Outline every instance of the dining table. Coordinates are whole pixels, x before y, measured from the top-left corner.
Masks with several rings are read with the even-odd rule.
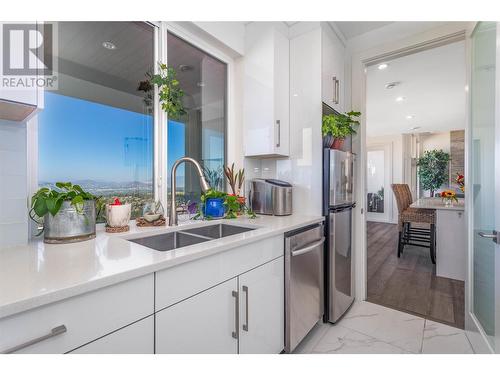
[[[447,204],[440,198],[432,197],[418,199],[410,205],[411,208],[430,209],[435,210],[436,214],[436,275],[442,277],[464,281],[466,274],[467,247],[467,222],[465,212],[465,198],[460,198],[451,204]]]

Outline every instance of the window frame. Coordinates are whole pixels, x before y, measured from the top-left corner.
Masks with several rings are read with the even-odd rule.
[[[224,150],[224,158],[226,165],[229,157],[235,159],[236,155],[229,152],[228,142],[237,134],[231,125],[235,123],[233,106],[234,80],[234,70],[235,62],[233,58],[211,43],[209,38],[201,32],[197,32],[194,28],[189,27],[190,22],[147,21],[145,23],[153,27],[154,35],[154,73],[158,73],[157,61],[168,62],[167,49],[167,34],[171,33],[197,48],[225,63],[227,67],[226,88],[226,94]],[[168,170],[168,133],[167,129],[168,117],[166,113],[162,111],[158,104],[158,90],[155,86],[154,91],[153,132],[153,192],[155,200],[159,200],[167,212],[168,208],[167,194],[170,188],[167,184]],[[31,196],[39,189],[38,184],[38,116],[33,116],[27,123],[27,181],[28,189],[27,206],[29,210],[31,202]],[[29,232],[31,240],[36,232],[34,223],[30,220]],[[97,228],[104,227],[105,223],[99,223]]]

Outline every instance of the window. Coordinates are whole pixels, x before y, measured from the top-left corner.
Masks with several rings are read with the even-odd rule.
[[[223,168],[225,161],[226,104],[227,68],[226,64],[171,33],[167,33],[167,40],[155,41],[155,26],[140,22],[58,22],[58,91],[45,91],[45,107],[38,115],[38,185],[53,187],[57,181],[69,181],[79,184],[85,189],[110,201],[115,197],[133,205],[132,217],[140,216],[145,202],[154,199],[154,165],[163,165],[164,160],[154,160],[155,113],[153,91],[148,83],[159,58],[155,56],[155,43],[167,43],[167,64],[175,70],[184,94],[183,104],[187,113],[181,119],[169,119],[167,125],[168,145],[158,142],[161,147],[166,148],[167,168],[159,173],[167,175],[168,187],[172,164],[180,157],[189,156],[201,162],[212,188],[224,189]],[[179,167],[177,184],[180,203],[199,200],[200,193],[199,181],[191,164]]]
[[[39,186],[52,186],[58,181],[69,181],[77,183],[94,194],[103,196],[109,200],[117,196],[133,205],[133,218],[141,214],[144,201],[153,199],[153,102],[144,91],[138,90],[141,81],[147,80],[154,66],[154,31],[152,26],[139,22],[59,22],[58,27],[59,66],[58,91],[45,91],[45,108],[38,116],[38,137],[39,151],[38,174]]]
[[[210,185],[214,188],[221,190],[224,186],[223,167],[225,163],[226,96],[227,74],[227,65],[219,60],[172,34],[168,33],[167,45],[168,65],[176,70],[176,75],[184,94],[184,104],[187,114],[180,119],[168,121],[168,179],[173,164],[179,157],[188,156],[200,161],[203,166]],[[181,204],[190,201],[198,201],[200,196],[199,180],[192,165],[184,164],[177,169],[177,190],[178,200]]]

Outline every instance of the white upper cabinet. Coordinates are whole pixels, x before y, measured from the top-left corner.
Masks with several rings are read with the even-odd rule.
[[[245,156],[289,156],[289,38],[272,23],[248,23],[246,30],[244,67],[244,134]]]
[[[19,121],[23,121],[31,117],[37,110],[43,108],[43,97],[44,91],[43,87],[37,87],[37,82],[41,81],[38,76],[26,75],[12,75],[4,74],[2,77],[2,84],[0,87],[0,120]],[[24,35],[22,31],[13,29],[9,31],[7,35],[4,35],[3,23],[0,23],[0,38],[3,40],[9,39],[10,43],[9,54],[9,58],[5,58],[0,64],[4,73],[8,70],[2,64],[14,64],[13,68],[19,69],[22,62],[26,66],[28,60],[20,59],[20,56],[25,56]],[[30,55],[32,60],[37,57]]]
[[[328,25],[324,25],[321,32],[322,58],[322,101],[327,104],[338,112],[345,112],[344,104],[345,100],[344,91],[345,84],[344,69],[345,47],[333,31]]]

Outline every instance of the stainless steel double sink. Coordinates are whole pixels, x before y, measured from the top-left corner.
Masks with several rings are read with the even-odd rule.
[[[216,224],[188,229],[181,229],[172,232],[138,238],[129,239],[129,241],[139,244],[158,251],[168,251],[176,249],[233,235],[253,230],[257,228],[244,227],[226,224]]]

